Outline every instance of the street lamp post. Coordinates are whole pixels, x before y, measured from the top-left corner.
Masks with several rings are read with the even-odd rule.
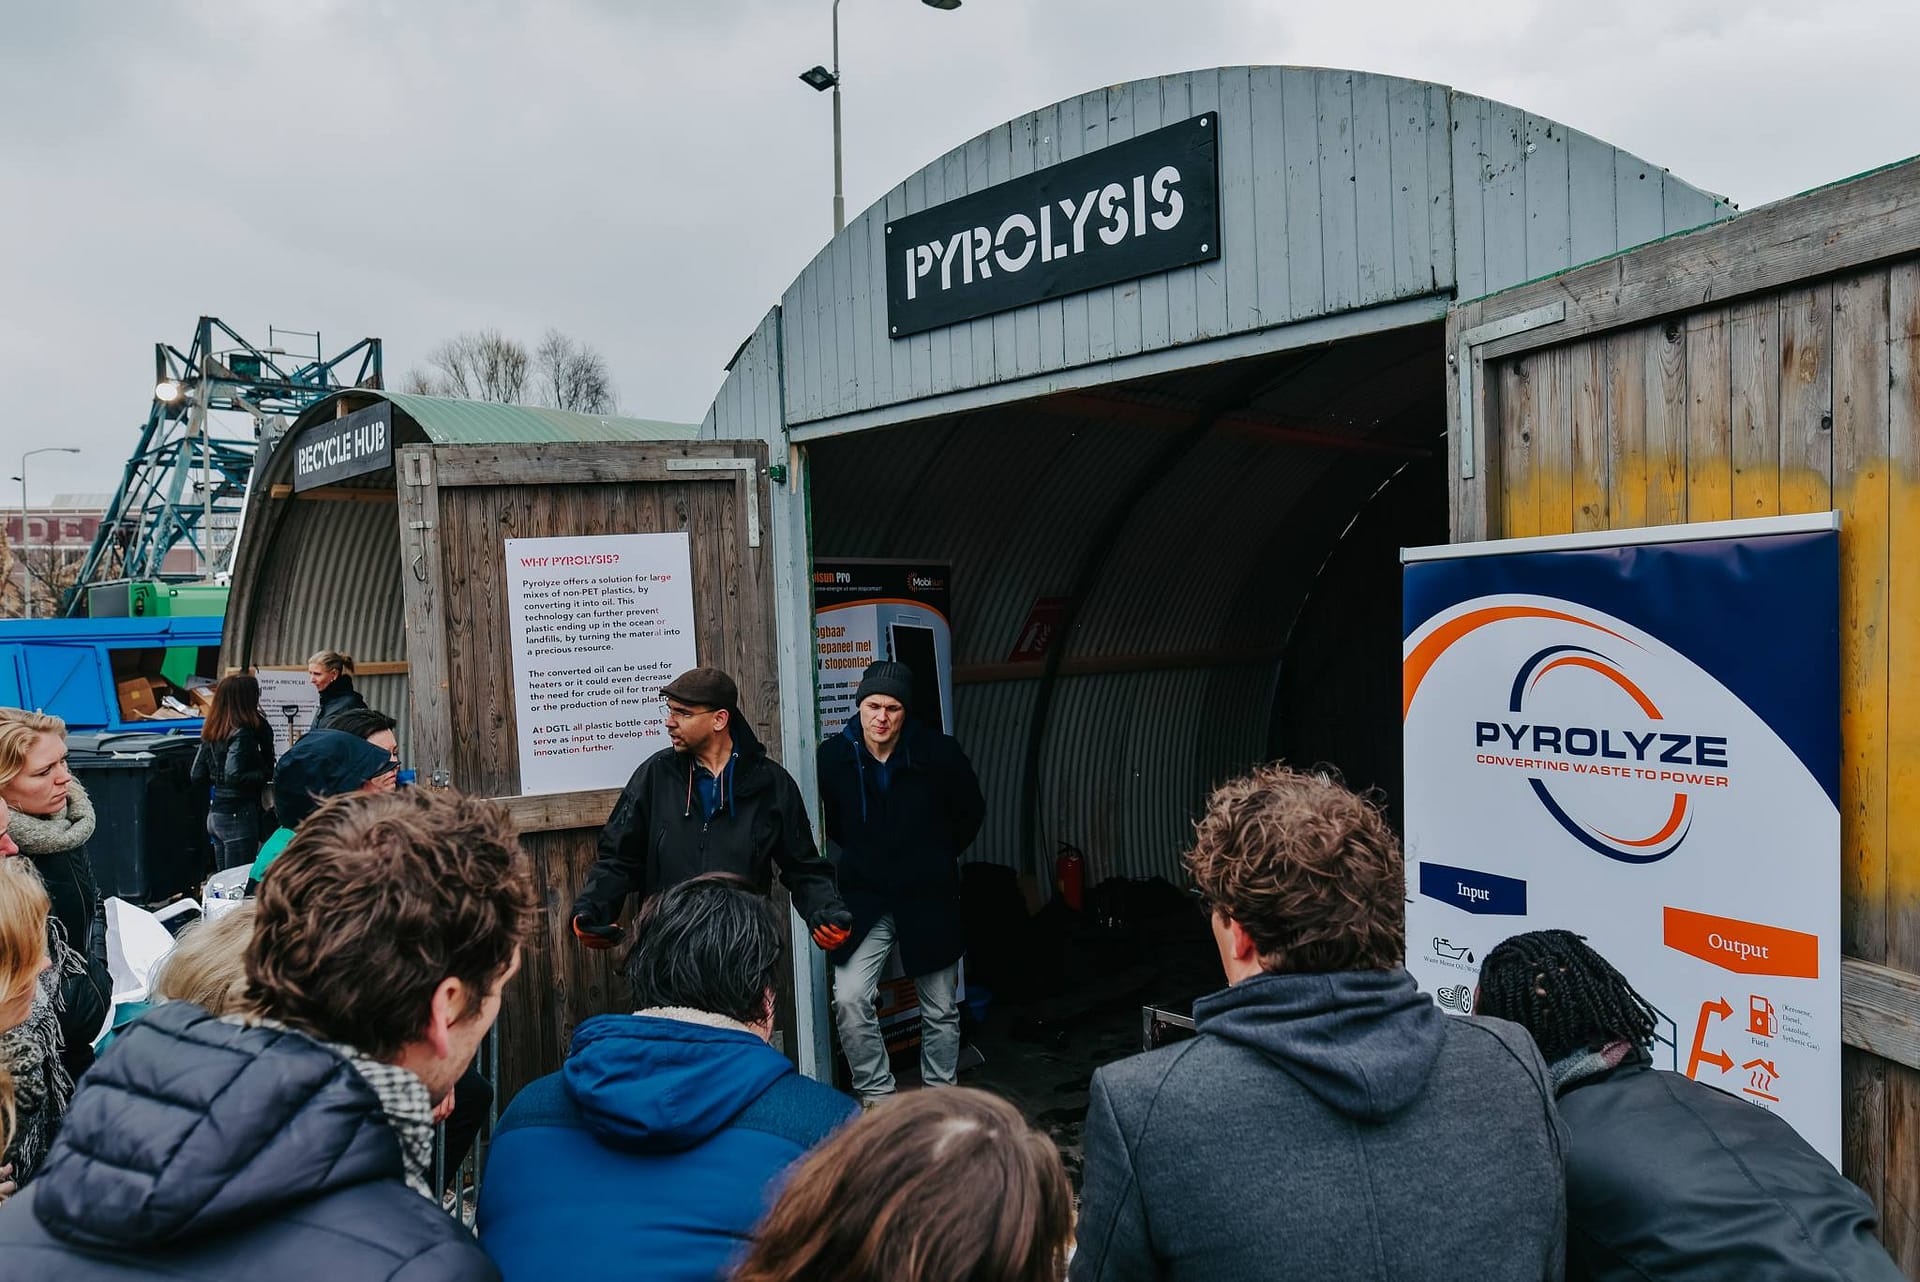
[[[838,23],[839,0],[832,0],[832,66],[830,71],[818,65],[800,74],[799,78],[817,91],[832,89],[834,163],[834,231],[837,236],[844,228],[843,160],[841,117],[841,78],[839,56]],[[949,12],[960,7],[962,0],[922,0],[928,7]]]
[[[16,479],[20,482],[22,503],[21,514],[21,540],[23,551],[28,537],[29,509],[28,502],[27,459],[37,454],[52,452],[76,454],[82,452],[76,447],[44,447],[26,451],[21,457],[21,473]],[[32,595],[32,571],[23,561],[23,617],[29,619],[34,618]],[[49,549],[51,554],[52,543],[50,535]]]

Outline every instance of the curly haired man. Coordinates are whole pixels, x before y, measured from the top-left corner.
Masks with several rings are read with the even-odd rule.
[[[1499,1020],[1444,1016],[1404,968],[1404,876],[1401,848],[1374,805],[1322,776],[1270,765],[1216,790],[1187,863],[1206,908],[1229,986],[1195,1003],[1196,1038],[1110,1065],[1093,1078],[1074,1282],[1466,1278],[1514,1282],[1561,1277],[1565,1224],[1563,1136],[1542,1058],[1523,1030]]]

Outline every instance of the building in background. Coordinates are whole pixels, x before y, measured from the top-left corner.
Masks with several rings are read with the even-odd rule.
[[[4,583],[0,583],[0,617],[22,617],[25,585],[33,583],[34,616],[48,617],[61,612],[61,595],[76,581],[94,542],[112,496],[105,493],[57,494],[47,503],[33,502],[24,516],[18,507],[5,511],[6,558]],[[192,548],[183,544],[168,551],[162,573],[190,575],[199,571],[198,560]]]

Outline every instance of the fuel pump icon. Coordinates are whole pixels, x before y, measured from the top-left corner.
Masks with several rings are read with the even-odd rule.
[[[1775,1036],[1776,1022],[1774,1007],[1768,999],[1757,995],[1750,995],[1749,1014],[1749,1032],[1753,1035],[1770,1038]]]

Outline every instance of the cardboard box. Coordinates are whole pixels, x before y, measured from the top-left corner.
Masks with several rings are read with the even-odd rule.
[[[137,677],[118,682],[116,686],[120,712],[124,720],[139,720],[151,717],[159,705],[151,684],[147,679]]]

